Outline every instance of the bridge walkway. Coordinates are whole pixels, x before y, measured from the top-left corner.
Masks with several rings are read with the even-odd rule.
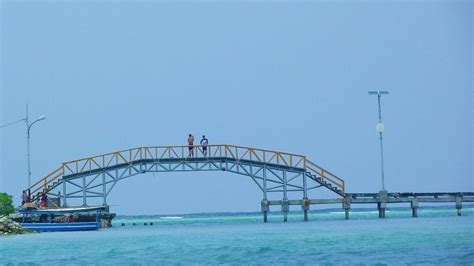
[[[345,197],[345,183],[343,179],[309,160],[306,156],[297,154],[239,146],[222,144],[203,146],[195,144],[191,155],[188,146],[169,146],[139,147],[65,162],[59,167],[33,184],[29,189],[34,199],[38,198],[43,191],[53,196],[57,196],[57,191],[62,191],[61,200],[64,206],[72,199],[82,199],[82,205],[87,206],[90,198],[103,198],[103,205],[107,204],[107,197],[118,181],[136,175],[151,172],[175,172],[226,171],[250,177],[263,193],[263,200],[267,201],[269,193],[280,193],[282,200],[287,201],[289,192],[302,192],[302,199],[307,199],[308,191],[321,188],[329,190],[339,197]],[[282,207],[285,213],[288,207]]]

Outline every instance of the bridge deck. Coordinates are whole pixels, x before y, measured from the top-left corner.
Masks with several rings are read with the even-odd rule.
[[[235,163],[238,162],[242,164],[256,166],[265,166],[274,169],[296,172],[301,172],[303,173],[307,171],[304,167],[296,167],[276,164],[274,163],[266,163],[259,161],[250,160],[246,159],[242,159],[238,160],[234,158],[220,157],[198,157],[194,158],[175,158],[153,159],[139,159],[134,161],[130,163],[123,163],[85,171],[78,173],[66,174],[62,177],[70,179],[78,177],[82,177],[84,175],[92,175],[104,172],[118,169],[122,169],[131,165],[149,164],[153,164],[157,163],[162,164],[172,164],[185,163],[189,164],[194,163],[221,163],[223,164],[227,162]],[[219,170],[226,171],[225,166]]]

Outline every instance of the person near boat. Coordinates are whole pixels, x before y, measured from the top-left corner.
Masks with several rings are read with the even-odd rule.
[[[25,203],[29,203],[30,201],[30,199],[26,190],[23,190],[22,197],[22,205],[21,203],[22,207]]]
[[[46,208],[47,206],[48,197],[45,191],[43,191],[41,195],[40,206],[42,208]]]

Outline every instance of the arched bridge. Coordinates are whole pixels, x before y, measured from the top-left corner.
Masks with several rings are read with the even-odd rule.
[[[57,196],[60,190],[62,206],[67,206],[69,201],[82,199],[82,205],[86,205],[89,198],[102,198],[103,205],[107,205],[107,197],[119,180],[136,175],[149,172],[221,171],[226,171],[250,177],[263,193],[262,209],[269,193],[280,193],[282,201],[288,201],[288,192],[301,192],[303,201],[308,198],[308,191],[318,188],[325,188],[342,197],[345,197],[345,185],[344,180],[312,162],[303,155],[231,145],[208,145],[206,150],[203,146],[195,145],[193,151],[193,156],[190,156],[188,146],[172,146],[142,147],[119,151],[81,159],[65,162],[58,168],[32,185],[29,189],[34,199],[38,198],[43,191],[53,196]]]

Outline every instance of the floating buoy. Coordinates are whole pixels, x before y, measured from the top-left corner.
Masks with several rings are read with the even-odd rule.
[[[144,225],[147,226],[147,223],[145,221]]]
[[[150,225],[153,225],[153,222],[150,222]]]
[[[122,223],[121,226],[125,226],[125,223]]]
[[[135,224],[137,223],[132,223],[133,226],[137,225]]]

